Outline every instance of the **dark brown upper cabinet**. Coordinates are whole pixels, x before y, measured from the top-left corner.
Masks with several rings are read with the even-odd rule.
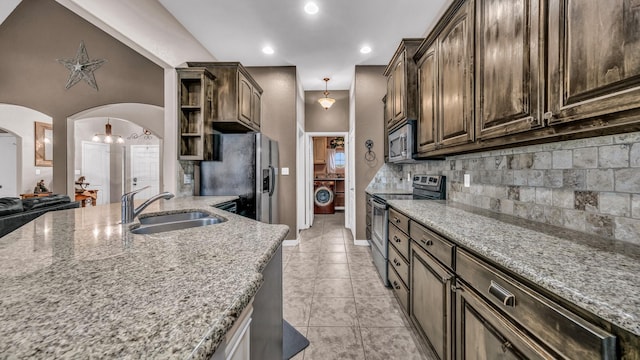
[[[215,83],[213,129],[222,132],[241,132],[260,131],[261,118],[261,95],[263,90],[240,63],[236,62],[188,62],[189,66],[206,67],[216,78]]]
[[[474,1],[455,1],[447,11],[439,24],[416,52],[418,68],[419,109],[417,139],[417,147],[418,157],[429,157],[435,152],[439,155],[454,151],[450,148],[472,143],[475,139],[473,85],[473,59]]]
[[[476,95],[475,107],[476,111],[476,138],[481,139],[488,139],[521,132],[542,126],[542,93],[540,84],[543,76],[540,70],[541,55],[540,8],[539,0],[476,0],[476,75],[475,79]]]
[[[587,126],[601,128],[637,122],[640,111],[640,7],[639,1],[623,0],[598,1],[594,0],[549,0],[548,40],[548,111],[545,115],[550,124],[563,124],[573,122],[576,131],[582,130]],[[587,118],[597,118],[594,123],[575,122]]]
[[[384,73],[387,78],[387,95],[385,118],[387,129],[395,128],[409,119],[413,120],[417,119],[417,68],[413,58],[416,51],[423,39],[403,39],[391,60]]]
[[[448,147],[474,142],[473,84],[473,45],[474,15],[473,0],[463,2],[438,38],[438,58],[439,78],[438,82],[439,96],[439,106],[438,110],[439,118],[439,147]]]
[[[419,90],[419,114],[417,124],[417,153],[428,153],[436,148],[437,122],[438,109],[437,102],[438,80],[438,68],[437,43],[433,42],[428,48],[418,64]]]

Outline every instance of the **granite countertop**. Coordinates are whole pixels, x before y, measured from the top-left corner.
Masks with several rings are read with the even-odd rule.
[[[387,203],[401,212],[422,223],[465,248],[485,257],[566,300],[640,337],[640,246],[555,227],[481,209],[444,201],[414,200],[392,200]]]
[[[208,359],[222,341],[225,334],[262,284],[262,271],[287,234],[288,226],[265,224],[217,209],[211,206],[237,198],[220,196],[178,198],[156,201],[141,214],[201,209],[229,220],[220,224],[148,235],[136,235],[129,232],[130,225],[120,225],[120,203],[47,213],[0,239],[0,354],[9,358],[183,358]]]

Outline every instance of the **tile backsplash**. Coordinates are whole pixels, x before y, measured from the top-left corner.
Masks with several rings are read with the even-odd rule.
[[[586,232],[633,243],[640,244],[640,132],[622,134],[528,146],[454,156],[438,161],[425,161],[400,166],[388,164],[383,174],[393,178],[380,177],[379,182],[388,182],[400,178],[406,179],[409,174],[443,174],[447,176],[447,196],[450,200],[540,222]],[[464,173],[471,176],[471,187],[464,187]]]

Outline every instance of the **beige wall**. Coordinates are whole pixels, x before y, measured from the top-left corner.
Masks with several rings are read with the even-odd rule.
[[[382,99],[386,93],[386,78],[382,75],[386,66],[356,66],[355,75],[354,97],[355,101],[355,180],[356,240],[365,240],[366,214],[365,189],[376,173],[384,163],[384,150],[383,146],[384,136],[384,120]],[[369,162],[364,159],[367,149],[364,145],[369,138],[375,143],[372,149],[376,155],[376,160]]]
[[[341,91],[331,91],[329,96],[337,100],[332,107],[326,110],[318,103],[318,99],[324,96],[323,91],[305,91],[305,132],[347,132],[349,129],[349,91],[343,90]]]
[[[262,97],[262,115],[261,132],[270,138],[277,141],[279,146],[279,168],[289,167],[289,175],[285,176],[279,175],[278,180],[278,190],[279,222],[288,225],[290,229],[287,239],[296,239],[296,192],[291,190],[296,189],[296,143],[297,123],[296,104],[297,98],[296,67],[247,67],[248,71],[264,91]]]
[[[164,90],[164,73],[163,69],[86,21],[52,0],[23,0],[0,26],[0,103],[13,104],[33,109],[50,116],[53,122],[54,144],[53,192],[66,193],[67,129],[67,117],[97,106],[119,103],[139,103],[163,106]],[[70,72],[55,60],[62,58],[74,58],[81,41],[84,41],[90,59],[107,59],[106,63],[94,73],[100,91],[95,90],[83,81],[65,91],[65,86]]]

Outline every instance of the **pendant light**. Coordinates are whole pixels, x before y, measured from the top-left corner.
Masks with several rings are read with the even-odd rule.
[[[124,143],[124,139],[119,135],[113,135],[112,132],[112,127],[110,123],[110,119],[108,118],[107,122],[105,125],[105,133],[103,134],[96,134],[93,136],[92,141],[97,142],[102,142],[110,144],[114,142],[114,138],[116,138],[116,142],[119,144],[123,144]]]
[[[336,100],[332,98],[328,97],[329,93],[327,89],[328,81],[331,79],[327,78],[324,78],[325,84],[324,98],[320,98],[318,101],[322,107],[326,110],[327,110],[334,104]]]

